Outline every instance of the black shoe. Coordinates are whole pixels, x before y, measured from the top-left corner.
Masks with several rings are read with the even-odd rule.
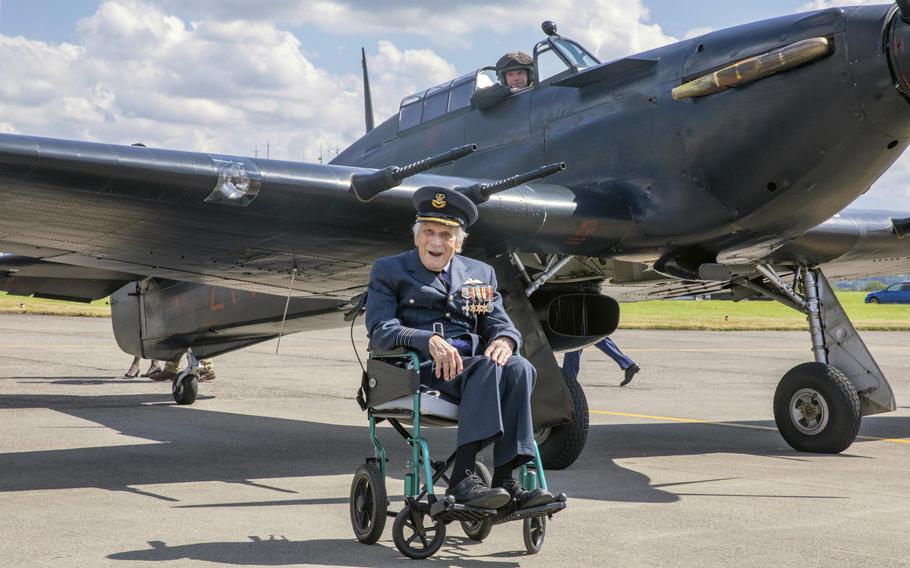
[[[554,501],[554,497],[550,492],[539,487],[529,491],[522,488],[519,482],[515,478],[510,478],[502,481],[501,487],[508,492],[511,498],[515,500],[517,509],[529,508],[547,504]]]
[[[624,374],[624,380],[620,384],[620,386],[624,386],[631,382],[636,373],[640,372],[640,368],[637,364],[633,363],[630,367],[626,368]]]
[[[510,494],[503,488],[490,488],[486,486],[481,478],[475,473],[469,473],[469,475],[453,487],[446,490],[446,495],[452,495],[455,499],[456,503],[480,508],[497,509],[508,503],[511,498]]]

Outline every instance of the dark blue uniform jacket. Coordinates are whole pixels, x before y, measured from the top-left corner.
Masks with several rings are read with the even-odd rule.
[[[445,338],[461,337],[470,343],[472,355],[482,354],[487,344],[502,335],[514,340],[517,352],[521,345],[521,337],[503,308],[494,270],[486,263],[457,255],[452,258],[450,265],[451,283],[447,290],[436,274],[423,267],[416,248],[405,253],[377,260],[373,266],[368,292],[365,323],[368,331],[372,348],[380,351],[393,349],[400,346],[417,350],[423,360],[429,359],[428,346],[435,322],[443,323]]]

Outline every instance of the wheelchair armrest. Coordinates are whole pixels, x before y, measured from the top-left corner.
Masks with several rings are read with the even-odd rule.
[[[406,366],[397,365],[390,361],[390,358],[373,355],[367,362],[367,366],[362,385],[366,406],[371,407],[405,396],[413,395],[419,392],[420,382],[419,360],[416,353],[408,352],[404,354],[395,354],[391,359],[403,359],[411,364]]]
[[[420,364],[420,359],[418,353],[415,351],[400,347],[390,351],[374,352],[370,352],[370,361],[375,359],[381,361],[398,359],[401,360],[408,360],[414,368],[418,368]]]

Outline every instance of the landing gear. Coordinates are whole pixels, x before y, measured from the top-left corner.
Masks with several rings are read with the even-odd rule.
[[[781,379],[775,392],[773,406],[776,424],[784,440],[797,451],[821,453],[841,453],[852,444],[858,433],[862,416],[896,410],[896,404],[889,384],[847,316],[821,270],[808,266],[792,267],[793,283],[789,284],[769,265],[758,265],[756,269],[762,278],[746,277],[735,282],[741,286],[764,294],[807,315],[815,362],[802,364],[793,368]]]
[[[820,453],[840,453],[850,446],[858,433],[861,421],[861,411],[860,400],[855,388],[848,378],[835,367],[819,363],[804,363],[790,370],[779,383],[774,396],[774,409],[775,421],[781,434],[790,446],[800,451]]]
[[[589,420],[588,405],[583,388],[577,380],[568,377],[564,377],[572,399],[574,415],[572,421],[568,424],[543,428],[535,432],[535,438],[538,444],[542,462],[546,469],[563,469],[569,467],[579,456],[585,445],[589,427]]]
[[[172,392],[175,402],[179,405],[190,405],[194,403],[198,394],[198,380],[195,374],[183,374],[177,376],[172,383]]]
[[[176,376],[172,382],[172,394],[175,401],[178,405],[190,405],[194,403],[198,394],[198,378],[206,369],[202,362],[196,358],[191,349],[187,349],[187,367]]]

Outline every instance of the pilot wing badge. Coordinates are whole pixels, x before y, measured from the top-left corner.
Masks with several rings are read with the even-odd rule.
[[[494,292],[493,287],[475,279],[470,279],[460,288],[460,293],[464,301],[462,309],[466,315],[475,314],[485,314],[493,312],[493,304]]]

